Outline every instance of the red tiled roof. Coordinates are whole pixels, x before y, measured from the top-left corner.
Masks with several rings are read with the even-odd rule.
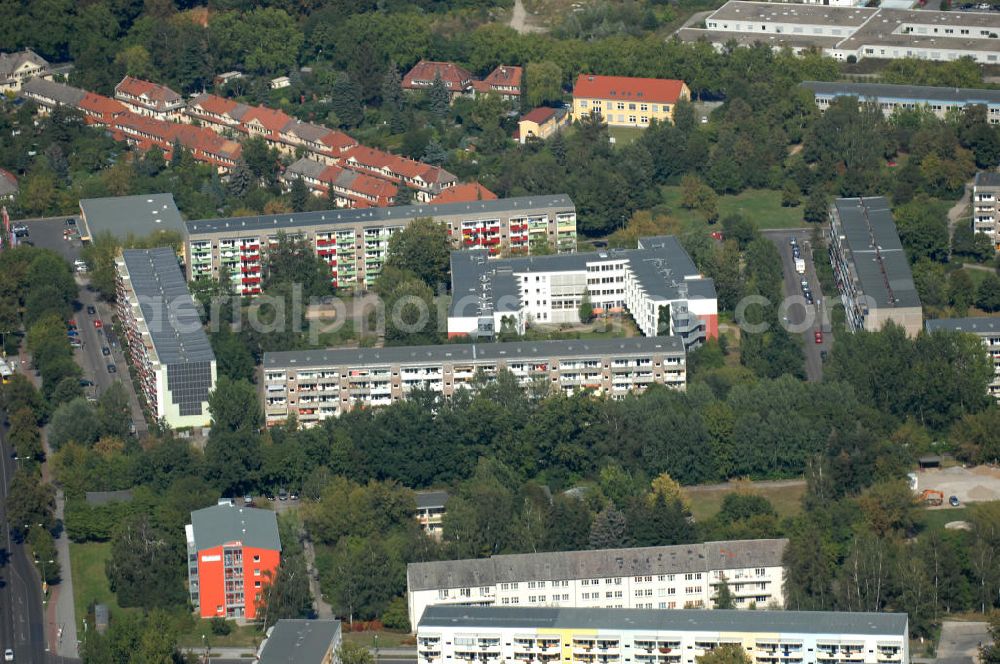
[[[11,185],[17,186],[18,181],[15,175],[9,171],[4,169],[0,168],[0,177],[8,181]]]
[[[127,108],[119,102],[110,98],[90,92],[87,92],[78,104],[80,109],[105,116],[113,117],[128,112]]]
[[[460,91],[468,87],[473,78],[470,72],[453,63],[445,62],[438,62],[421,60],[403,77],[402,88],[426,89],[435,79],[439,74],[447,89],[454,91]]]
[[[247,112],[241,119],[241,124],[250,124],[252,120],[256,120],[266,129],[272,132],[279,133],[293,119],[288,115],[281,111],[262,106],[251,106]]]
[[[446,189],[431,200],[431,203],[453,203],[472,202],[480,200],[496,200],[498,197],[494,193],[487,189],[477,182],[460,184]]]
[[[343,132],[335,130],[332,130],[320,139],[320,143],[336,151],[342,151],[359,145],[357,140]]]
[[[220,115],[226,115],[238,106],[238,103],[229,99],[210,94],[204,94],[199,96],[192,101],[192,107],[196,105],[208,113]]]
[[[187,148],[225,157],[235,160],[241,155],[241,147],[238,142],[219,135],[209,129],[190,125],[177,125],[176,136],[178,141]]]
[[[410,179],[420,178],[429,183],[433,183],[439,181],[447,172],[437,167],[379,150],[359,145],[344,155],[346,160],[354,160],[362,165],[376,170],[387,169],[392,173]]]
[[[681,80],[606,76],[580,74],[576,81],[573,93],[574,97],[585,98],[608,99],[623,101],[643,101],[659,103],[676,103],[680,97],[684,84]]]
[[[181,95],[166,86],[127,76],[115,87],[116,94],[120,92],[131,96],[140,97],[144,96],[154,102],[174,103],[181,100]]]
[[[538,107],[519,118],[523,121],[528,121],[536,123],[540,125],[543,124],[556,115],[556,109],[548,107]]]
[[[512,87],[520,87],[522,76],[522,68],[518,66],[514,66],[500,65],[481,81],[489,86]]]
[[[147,134],[168,143],[172,142],[177,133],[177,129],[182,126],[173,123],[130,112],[127,112],[117,119],[115,123],[115,127],[124,127]]]

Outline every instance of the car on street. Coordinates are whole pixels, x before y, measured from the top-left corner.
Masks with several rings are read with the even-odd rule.
[[[75,218],[69,217],[71,218],[66,218],[65,223],[68,226],[75,226],[76,222]]]
[[[953,495],[949,497],[949,505],[953,507],[958,507],[960,504],[960,502],[956,495]]]
[[[7,648],[4,652],[4,662],[14,662],[14,654],[13,649]]]
[[[109,356],[111,353],[110,347],[105,346],[103,347],[102,348],[102,355],[105,356]]]
[[[94,322],[94,327],[97,329],[101,329],[103,328],[103,324],[101,320],[99,319],[95,319]]]
[[[789,242],[790,246],[794,247],[797,246],[797,241],[795,237],[794,236],[790,236],[789,238]]]
[[[115,374],[117,371],[116,365],[112,364],[108,364],[107,367],[107,372],[110,374]]]
[[[298,494],[294,492],[292,492],[289,496],[290,500],[295,501],[299,500]]]
[[[251,507],[255,504],[254,503],[252,495],[248,494],[243,497],[244,505],[250,507]]]
[[[816,330],[814,334],[815,343],[818,344],[822,344],[823,342],[823,335],[821,330]]]
[[[820,355],[822,361],[825,362],[827,361],[829,355],[827,350],[821,350]]]
[[[86,308],[88,315],[95,315],[96,313],[96,308],[92,305],[88,305]]]

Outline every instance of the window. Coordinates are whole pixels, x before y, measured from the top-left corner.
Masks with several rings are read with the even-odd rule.
[[[448,599],[449,595],[449,590],[447,589],[439,589],[438,594],[438,598],[441,599]]]
[[[629,110],[633,111],[636,110],[636,104],[632,103],[631,102],[628,106],[628,110]]]
[[[766,569],[764,568],[757,568],[755,571],[757,576],[764,576],[766,573]]]
[[[253,562],[258,563],[260,562],[260,555],[254,555],[253,558]]]
[[[647,111],[648,109],[648,104],[641,104],[639,110],[642,111]]]
[[[254,583],[254,587],[256,588],[260,588],[261,586],[261,581],[255,581]]]
[[[539,582],[538,583],[538,588],[545,588],[546,586],[546,582],[542,581],[541,581]]]
[[[640,119],[641,123],[646,124],[650,123],[649,122],[649,117],[644,115],[640,117]]]
[[[606,591],[605,596],[607,598],[611,598],[612,596],[612,592],[610,591]]]
[[[618,103],[617,104],[617,109],[620,110],[625,110],[625,104],[621,102],[620,102]]]
[[[471,595],[471,588],[463,588],[459,590],[460,597],[470,597]]]
[[[615,591],[614,597],[617,598],[622,598],[623,596],[623,591]]]
[[[482,595],[486,595],[490,594],[490,587],[486,586],[485,587],[481,587],[479,591],[481,596]]]
[[[501,590],[509,590],[510,584],[508,583],[502,583],[501,586]]]
[[[586,100],[582,100],[580,101],[580,105],[583,109],[584,108],[588,107],[588,101]]]
[[[628,122],[634,124],[636,121],[636,116],[634,115],[629,115],[628,118]]]
[[[528,582],[528,587],[529,589],[533,589],[536,587],[536,583],[535,581],[532,581]]]
[[[260,569],[256,569],[256,567],[253,572],[254,576],[261,576],[261,572]]]

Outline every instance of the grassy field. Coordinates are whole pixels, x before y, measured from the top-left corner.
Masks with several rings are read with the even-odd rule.
[[[202,648],[206,641],[211,648],[223,647],[232,648],[245,648],[248,653],[254,651],[264,636],[255,625],[240,625],[230,622],[233,629],[228,635],[222,636],[213,634],[211,630],[211,623],[207,620],[198,620],[191,629],[181,633],[178,637],[178,645],[182,648],[188,648],[197,649]],[[201,639],[204,634],[205,641]]]
[[[111,543],[70,543],[70,556],[72,571],[75,610],[78,626],[82,628],[82,621],[87,615],[87,610],[91,603],[107,604],[112,615],[124,611],[117,604],[116,596],[110,590],[105,571],[105,562],[111,555]]]
[[[415,645],[415,640],[410,634],[385,630],[369,631],[349,631],[346,622],[344,625],[343,640],[373,648],[375,641],[375,635],[378,634],[378,644],[379,648],[395,648]]]
[[[943,530],[946,523],[965,520],[967,513],[966,507],[950,508],[942,509],[923,509],[918,512],[917,518],[917,522],[923,530]]]
[[[777,229],[807,227],[802,218],[803,207],[781,207],[781,192],[773,190],[748,190],[737,195],[722,196],[718,197],[720,218],[733,213],[741,213],[754,222],[759,229]],[[663,186],[662,191],[664,203],[657,207],[657,211],[661,211],[675,218],[688,228],[705,225],[705,221],[699,212],[681,207],[681,188],[677,186]]]
[[[748,489],[767,498],[774,506],[780,517],[795,516],[801,512],[801,499],[805,492],[805,481],[797,481],[793,483],[783,481],[775,483],[770,482],[750,483],[731,483],[723,485],[716,485],[685,487],[684,490],[691,502],[692,514],[697,521],[704,521],[711,518],[719,512],[725,495],[743,489]]]
[[[614,144],[619,147],[625,146],[635,141],[644,132],[644,128],[634,127],[608,127],[609,137],[614,138]]]

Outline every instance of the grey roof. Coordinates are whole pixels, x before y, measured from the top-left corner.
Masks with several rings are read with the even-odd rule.
[[[124,239],[130,235],[143,236],[158,231],[175,231],[183,235],[184,225],[171,193],[158,193],[127,196],[87,199],[80,199],[80,207],[90,238],[103,231],[110,231],[117,239]]]
[[[331,619],[317,620],[282,619],[275,624],[263,645],[259,658],[259,664],[322,664],[330,650],[336,646],[341,628],[340,620]]]
[[[386,366],[398,364],[432,364],[446,362],[466,362],[527,359],[546,359],[560,357],[586,357],[615,356],[633,353],[663,353],[684,354],[683,344],[678,336],[659,336],[585,340],[564,340],[475,344],[461,343],[402,347],[323,349],[264,353],[263,368],[269,369],[328,367]]]
[[[877,307],[921,307],[908,260],[902,247],[888,201],[883,197],[864,198],[840,198],[834,202],[840,219],[843,240],[850,252],[863,294],[872,298]]]
[[[216,505],[191,512],[191,522],[196,550],[203,550],[213,548],[229,542],[240,541],[244,546],[262,549],[280,551],[281,547],[275,512],[268,510],[228,505]]]
[[[1000,317],[969,317],[965,318],[933,319],[925,321],[925,328],[929,333],[941,330],[950,331],[958,331],[982,335],[991,334],[1000,334]]]
[[[451,252],[451,266],[453,294],[450,312],[452,316],[471,316],[470,310],[475,309],[483,316],[492,311],[515,311],[519,308],[520,286],[515,275],[534,272],[585,271],[588,264],[606,261],[626,260],[641,286],[651,297],[671,300],[688,298],[693,299],[715,299],[716,295],[713,279],[702,278],[692,259],[674,236],[642,237],[636,250],[613,249],[596,252],[562,254],[493,260],[486,260],[486,253],[482,250]],[[484,287],[488,287],[489,296],[484,296]]]
[[[1000,186],[1000,173],[993,171],[981,171],[976,173],[974,181],[974,185],[977,186],[995,187]]]
[[[761,43],[776,48],[788,47],[793,48],[835,48],[843,37],[791,33],[787,32],[778,33],[772,32],[740,32],[724,30],[715,30],[692,27],[685,27],[678,30],[675,34],[680,41],[691,42],[704,41],[715,44],[723,44],[734,42],[739,45],[749,46]]]
[[[621,629],[659,631],[787,633],[898,637],[905,640],[908,621],[906,613],[885,613],[802,611],[691,610],[571,608],[485,607],[453,605],[432,605],[425,609],[419,624],[421,630],[435,627],[553,629]]]
[[[437,508],[441,508],[445,507],[449,499],[449,494],[445,491],[423,491],[415,493],[416,504],[418,509]]]
[[[16,69],[26,62],[30,62],[38,66],[47,67],[49,63],[43,58],[30,49],[25,50],[13,53],[0,53],[0,77],[8,77],[12,76]]]
[[[733,21],[755,23],[767,23],[771,22],[795,24],[858,27],[875,14],[878,9],[863,7],[840,7],[786,3],[754,2],[739,0],[732,0],[708,16],[706,20]]]
[[[804,81],[800,85],[818,95],[855,96],[864,99],[888,99],[920,103],[937,101],[948,102],[956,102],[970,105],[981,104],[1000,104],[1000,90],[904,85],[896,85],[876,83],[828,82],[812,81]]]
[[[185,222],[188,235],[229,231],[278,230],[308,226],[329,226],[333,224],[368,222],[397,222],[404,223],[420,217],[432,217],[466,215],[470,216],[530,210],[542,208],[559,208],[575,211],[575,206],[568,195],[531,196],[441,204],[428,204],[360,209],[341,209],[310,212],[199,220]]]
[[[210,344],[204,332],[199,315],[178,264],[176,254],[169,248],[133,249],[123,251],[122,258],[128,271],[131,286],[135,293],[159,360],[165,365],[215,361],[215,357]]]
[[[495,555],[488,559],[471,559],[408,564],[408,590],[413,591],[495,584],[500,582],[542,580],[546,581],[702,572],[723,569],[740,569],[780,566],[788,539],[763,539],[759,540],[739,540],[668,546],[501,555]]]
[[[116,491],[106,491],[86,492],[85,497],[86,502],[93,506],[100,506],[120,502],[130,502],[133,498],[132,490],[118,490]]]
[[[307,157],[303,157],[287,167],[285,173],[286,177],[290,175],[311,177],[318,179],[319,177],[328,166],[316,160]]]
[[[30,97],[34,95],[53,100],[59,104],[75,106],[83,99],[86,94],[85,90],[36,77],[25,81],[20,90],[20,95]]]
[[[281,131],[292,134],[303,140],[317,142],[333,130],[326,127],[310,123],[305,123],[298,120],[291,120]]]

